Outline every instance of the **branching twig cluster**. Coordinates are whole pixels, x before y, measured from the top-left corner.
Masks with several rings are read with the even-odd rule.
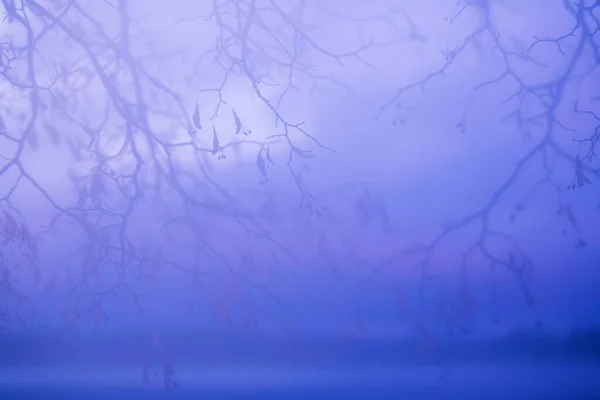
[[[285,218],[308,212],[312,214],[319,208],[296,165],[313,157],[314,149],[302,149],[294,137],[298,134],[318,148],[330,150],[284,112],[281,106],[290,92],[307,83],[318,89],[322,84],[343,84],[332,75],[318,72],[309,62],[313,56],[324,57],[342,66],[349,60],[367,63],[363,55],[368,49],[393,44],[368,41],[352,51],[337,52],[322,45],[303,15],[313,9],[306,1],[282,2],[272,0],[212,1],[210,15],[179,22],[215,26],[217,33],[215,47],[188,60],[198,67],[207,58],[223,74],[217,87],[200,89],[200,95],[214,93],[219,98],[212,115],[200,101],[190,105],[184,98],[185,83],[173,79],[160,50],[143,45],[146,38],[127,0],[97,3],[92,8],[76,0],[2,0],[5,33],[0,44],[0,78],[4,100],[0,110],[0,134],[2,138],[0,173],[3,185],[9,185],[4,201],[7,248],[19,242],[16,237],[29,231],[24,226],[15,228],[11,225],[14,193],[26,189],[43,200],[40,208],[50,206],[53,215],[42,234],[77,238],[71,264],[60,272],[42,271],[44,293],[61,292],[62,329],[75,329],[91,320],[96,328],[103,322],[127,323],[107,310],[111,296],[128,296],[150,330],[153,326],[145,308],[140,283],[156,283],[164,265],[176,269],[199,285],[205,280],[222,281],[223,293],[214,295],[218,319],[230,323],[236,312],[231,306],[232,299],[241,301],[248,290],[284,304],[278,296],[235,265],[230,255],[213,243],[205,221],[218,218],[246,235],[264,242],[271,253],[300,262],[298,256],[279,241],[265,221],[272,216],[246,206],[212,174],[209,159],[224,160],[228,151],[243,146],[259,146],[255,164],[264,185],[268,179],[268,168],[275,165],[271,152],[288,152],[286,165],[300,193],[300,209]],[[175,230],[193,234],[188,245],[198,249],[192,263],[169,260],[173,253],[134,239],[135,221],[150,202],[160,235]],[[233,76],[250,84],[254,95],[272,114],[277,132],[263,140],[252,140],[252,129],[226,97]],[[50,147],[49,158],[65,153],[69,184],[75,193],[69,200],[59,199],[43,179],[37,178],[37,171],[52,168],[45,153]],[[227,108],[232,135],[208,124]],[[9,264],[3,264],[3,289],[8,297],[23,296],[12,287]],[[217,268],[205,268],[201,257],[210,257],[221,265]],[[36,284],[40,277],[39,267],[35,268]],[[247,318],[254,318],[249,308]],[[211,145],[204,144],[208,135]]]
[[[374,267],[365,282],[370,282],[385,270],[400,266],[401,260],[409,255],[420,257],[416,266],[421,274],[421,291],[425,290],[430,280],[428,271],[431,266],[433,254],[443,241],[451,240],[452,235],[473,224],[480,224],[479,236],[463,254],[461,270],[463,277],[456,301],[447,298],[443,315],[456,321],[473,300],[466,288],[466,273],[469,259],[476,254],[483,256],[493,266],[504,267],[513,274],[519,284],[527,305],[534,308],[535,303],[531,288],[533,264],[527,255],[509,234],[496,230],[491,223],[491,216],[507,193],[530,165],[538,165],[544,170],[544,178],[538,183],[552,187],[560,201],[558,210],[575,232],[579,232],[578,222],[572,208],[565,198],[565,189],[577,189],[590,184],[600,177],[596,148],[600,126],[597,113],[591,109],[597,103],[597,99],[580,98],[573,102],[572,89],[596,81],[600,60],[600,20],[598,16],[600,4],[594,1],[564,1],[564,13],[572,19],[572,27],[567,33],[554,37],[534,37],[528,47],[518,51],[511,49],[504,39],[501,26],[495,25],[492,14],[493,2],[485,0],[459,2],[458,11],[447,20],[451,24],[457,23],[466,12],[475,11],[479,17],[479,25],[466,35],[456,47],[448,50],[443,65],[420,80],[397,89],[395,94],[381,109],[382,113],[396,106],[398,111],[402,111],[402,97],[413,89],[423,88],[436,78],[444,77],[449,69],[461,60],[471,48],[479,48],[482,43],[490,42],[503,68],[498,75],[477,85],[474,89],[464,113],[456,128],[463,132],[468,129],[469,106],[473,104],[480,92],[489,87],[508,85],[515,88],[513,94],[502,100],[503,104],[514,105],[514,109],[504,118],[515,121],[516,129],[532,138],[535,143],[523,154],[510,174],[480,208],[447,226],[430,242],[421,246],[402,249]],[[536,49],[550,45],[555,47],[562,60],[560,70],[550,78],[533,81],[524,74],[521,66],[529,64],[542,69],[549,67],[536,58]],[[557,177],[557,159],[565,161],[574,166],[574,180],[567,184]],[[585,119],[578,119],[582,127],[591,121],[595,126],[590,132],[581,132],[571,127],[563,117],[565,110]],[[529,192],[522,201],[515,206],[509,220],[514,223],[518,212],[523,211]],[[494,240],[499,240],[509,246],[509,251],[494,249]],[[577,236],[576,248],[581,248],[587,245],[583,237]],[[537,128],[540,133],[534,140],[529,133]],[[446,310],[451,302],[457,305],[456,310]],[[577,145],[565,139],[565,135],[571,138]]]

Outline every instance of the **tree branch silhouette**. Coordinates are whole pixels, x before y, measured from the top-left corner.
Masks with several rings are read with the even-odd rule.
[[[260,0],[193,2],[177,17],[160,29],[146,29],[143,12],[127,0],[88,3],[78,0],[1,0],[3,19],[0,36],[0,183],[0,328],[32,329],[38,315],[39,297],[59,299],[60,329],[98,328],[105,323],[127,326],[130,321],[114,312],[114,296],[127,297],[134,313],[151,334],[165,364],[165,385],[173,387],[173,367],[145,301],[164,277],[163,267],[188,279],[201,302],[210,303],[220,326],[254,325],[257,315],[252,295],[274,302],[284,313],[292,308],[287,299],[255,275],[249,242],[258,242],[276,265],[286,261],[306,268],[298,250],[277,235],[278,224],[310,225],[317,254],[337,280],[350,280],[344,266],[355,251],[339,232],[342,250],[336,253],[326,227],[352,215],[362,227],[375,221],[380,232],[392,231],[386,203],[369,184],[350,185],[320,193],[309,186],[302,169],[315,157],[333,152],[288,105],[295,93],[350,86],[335,71],[356,64],[378,71],[370,56],[375,51],[385,52],[407,39],[422,44],[427,42],[409,13],[395,6],[376,16],[353,16],[342,5],[326,6],[324,2]],[[538,184],[551,187],[558,198],[558,212],[577,234],[576,248],[586,247],[577,217],[564,192],[594,184],[600,177],[596,151],[600,133],[600,113],[595,110],[599,97],[573,99],[572,91],[595,77],[600,63],[600,3],[589,1],[563,1],[563,11],[573,24],[555,37],[539,37],[515,50],[493,18],[492,0],[463,0],[446,22],[452,27],[471,12],[478,16],[477,24],[456,47],[446,49],[443,63],[419,80],[400,86],[381,108],[378,119],[389,113],[403,120],[405,97],[443,77],[474,49],[487,42],[500,62],[498,74],[480,83],[472,91],[455,130],[470,132],[469,115],[484,90],[508,84],[514,91],[497,103],[513,107],[504,119],[514,121],[518,130],[534,141],[483,205],[445,227],[427,244],[401,249],[375,265],[359,287],[363,289],[390,269],[400,268],[405,256],[417,256],[422,296],[429,281],[433,252],[468,226],[479,224],[479,235],[462,253],[462,282],[453,301],[440,301],[440,314],[451,330],[471,313],[473,299],[466,281],[469,260],[478,255],[514,274],[527,305],[536,308],[531,287],[534,263],[519,243],[492,223],[490,218],[527,168],[538,165],[545,174]],[[390,40],[359,39],[350,49],[335,49],[319,32],[314,16],[344,21],[360,32],[377,23],[395,33]],[[201,27],[215,37],[207,48],[190,51],[152,41],[187,23]],[[240,153],[251,153],[252,168],[243,168],[243,178],[260,183],[259,193],[235,191],[222,181],[215,165],[224,166]],[[268,132],[260,132],[236,103],[236,92],[247,89],[273,123]],[[552,47],[563,60],[561,67],[551,78],[526,79],[522,66],[549,70],[537,52]],[[42,270],[45,254],[53,240],[74,248],[64,259],[66,266],[62,272]],[[34,208],[49,212],[47,226],[40,227],[27,215],[22,193],[37,200]],[[269,183],[278,172],[286,174],[295,193],[280,193]],[[41,171],[60,169],[66,169],[59,190],[39,176]],[[217,243],[215,220],[224,227],[227,244],[242,242],[235,254]],[[573,179],[566,183],[557,173],[556,159],[573,165]],[[593,127],[588,133],[572,128],[565,112]],[[514,222],[537,186],[515,205],[509,220]],[[294,208],[279,208],[275,196],[293,200]],[[283,326],[288,337],[299,332],[286,317]],[[206,281],[215,287],[210,299],[202,297]],[[429,339],[428,328],[420,321],[416,330]],[[496,249],[495,239],[509,245],[510,251]],[[365,329],[357,311],[355,327]],[[336,67],[325,73],[318,62]],[[185,37],[193,44],[206,38]]]
[[[127,0],[97,3],[91,7],[77,0],[20,1],[2,0],[4,19],[0,53],[0,72],[4,101],[0,111],[0,135],[8,145],[1,150],[0,178],[9,189],[2,198],[4,250],[17,246],[32,266],[35,288],[46,294],[61,292],[62,329],[73,330],[90,323],[97,329],[104,321],[126,326],[128,322],[109,312],[106,305],[113,296],[128,296],[140,318],[152,332],[155,328],[143,304],[149,287],[157,281],[160,269],[166,265],[193,279],[197,286],[204,280],[219,282],[232,298],[242,299],[245,291],[256,293],[287,307],[283,298],[232,263],[230,255],[212,244],[203,219],[208,216],[230,222],[236,230],[264,242],[271,251],[301,264],[300,258],[280,241],[264,221],[271,216],[243,205],[212,173],[210,163],[228,158],[226,153],[244,147],[258,149],[254,163],[264,185],[268,182],[269,169],[273,167],[272,146],[287,147],[286,166],[300,194],[298,214],[315,208],[316,201],[295,165],[314,156],[315,149],[304,149],[296,142],[298,134],[320,149],[333,152],[281,108],[288,94],[308,82],[316,91],[324,84],[345,85],[333,75],[321,74],[309,63],[308,52],[330,59],[342,67],[348,59],[366,63],[363,53],[369,49],[394,44],[369,42],[344,53],[329,49],[310,33],[312,27],[302,20],[308,3],[254,0],[231,2],[213,1],[207,16],[177,21],[173,24],[194,22],[216,28],[217,36],[213,48],[201,54],[184,55],[199,75],[203,60],[210,59],[223,76],[216,88],[199,88],[199,95],[214,93],[219,99],[212,111],[199,101],[191,105],[184,95],[194,76],[174,79],[163,61],[170,55],[181,56],[171,49],[164,51],[143,44],[148,37]],[[66,268],[64,275],[41,270],[37,247],[38,240],[17,217],[21,205],[12,203],[15,193],[26,189],[37,195],[53,213],[48,225],[42,229],[41,236],[77,237],[76,265]],[[189,244],[221,263],[217,271],[204,269],[198,261],[191,265],[168,259],[161,249],[137,242],[131,235],[134,217],[151,202],[162,234],[175,229],[191,233],[194,238]],[[264,104],[272,116],[276,132],[254,140],[251,128],[227,97],[234,77],[249,83],[254,96]],[[59,196],[34,172],[45,167],[36,162],[39,153],[64,154],[73,196]],[[21,290],[10,274],[23,263],[15,258],[13,266],[2,263],[2,306],[8,322],[28,304],[36,314],[27,292]],[[230,128],[217,130],[214,120],[226,110]],[[230,320],[235,314],[230,305],[219,308],[220,320]],[[199,14],[190,8],[189,15]]]
[[[530,289],[533,266],[531,259],[508,233],[500,232],[491,225],[490,216],[527,167],[538,164],[544,170],[544,176],[538,184],[552,187],[559,200],[559,214],[578,232],[578,223],[572,208],[564,197],[565,190],[581,188],[600,178],[600,170],[595,150],[599,126],[597,114],[590,110],[583,110],[579,103],[592,104],[598,99],[580,98],[571,103],[570,85],[580,85],[583,80],[598,70],[600,44],[597,34],[600,30],[600,24],[597,16],[600,6],[597,2],[564,1],[564,12],[571,17],[572,27],[567,33],[553,37],[534,37],[532,42],[520,51],[511,49],[503,39],[501,27],[493,22],[491,9],[493,2],[486,0],[460,1],[457,11],[447,19],[451,25],[457,23],[468,10],[474,10],[479,18],[478,25],[455,47],[445,52],[445,63],[421,79],[398,88],[395,93],[381,108],[378,119],[386,112],[402,113],[402,99],[405,94],[428,85],[433,79],[445,77],[446,72],[472,48],[477,49],[484,41],[491,43],[504,68],[496,77],[482,82],[472,90],[468,104],[456,128],[463,133],[469,129],[468,120],[470,106],[476,101],[478,93],[488,87],[507,85],[515,88],[510,96],[501,101],[505,104],[515,104],[514,110],[504,117],[514,120],[518,130],[530,138],[530,130],[539,128],[540,136],[533,139],[534,143],[520,158],[511,172],[481,207],[444,227],[434,239],[423,245],[401,249],[375,266],[362,283],[367,285],[387,270],[400,267],[405,256],[420,256],[415,268],[420,271],[420,289],[422,294],[428,284],[432,255],[442,242],[450,240],[454,234],[473,224],[479,224],[479,237],[463,252],[461,274],[465,274],[468,259],[478,252],[493,266],[503,267],[512,273],[519,284],[526,304],[534,309],[535,301]],[[564,61],[559,71],[550,78],[541,78],[531,83],[523,75],[522,66],[528,64],[543,68],[548,67],[534,56],[536,49],[546,44],[555,46]],[[579,115],[585,115],[596,124],[592,133],[575,131],[561,116],[561,112],[566,108]],[[574,180],[567,184],[556,177],[557,166],[549,161],[553,156],[574,166]],[[457,318],[472,300],[465,293],[465,279],[462,279],[458,303],[453,318]],[[510,246],[510,251],[493,249],[492,239],[499,239]],[[530,192],[514,208],[509,221],[514,222],[516,213],[521,212]],[[585,239],[579,236],[575,248],[586,247]],[[571,135],[573,141],[564,141],[564,134]],[[535,102],[533,111],[527,107],[530,101]],[[568,40],[569,51],[565,49]]]

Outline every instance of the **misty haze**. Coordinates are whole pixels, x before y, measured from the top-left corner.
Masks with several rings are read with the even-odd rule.
[[[600,390],[600,158],[600,1],[584,0],[0,0],[0,399],[174,398],[245,399],[598,399]]]

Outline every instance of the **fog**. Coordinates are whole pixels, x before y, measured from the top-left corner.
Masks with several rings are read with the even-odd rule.
[[[249,385],[268,388],[325,385],[347,388],[363,384],[378,392],[389,385],[410,394],[414,385],[447,394],[481,384],[502,386],[501,379],[520,387],[509,363],[534,371],[530,382],[556,375],[551,395],[590,394],[595,389],[587,377],[597,370],[600,311],[599,165],[595,150],[599,135],[599,6],[597,2],[489,0],[461,1],[212,1],[5,1],[1,2],[6,17],[0,25],[0,189],[1,203],[0,358],[1,388],[38,384],[66,387],[148,385],[193,387]],[[157,375],[140,382],[140,373],[150,365]],[[53,379],[43,374],[54,364]],[[527,388],[540,395],[541,385]]]

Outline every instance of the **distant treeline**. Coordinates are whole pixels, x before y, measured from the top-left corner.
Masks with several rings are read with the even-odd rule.
[[[327,336],[299,336],[291,340],[289,338],[229,333],[175,333],[163,335],[164,346],[169,350],[175,363],[215,364],[309,364],[317,366],[359,364],[429,363],[446,362],[497,362],[530,361],[600,360],[600,328],[574,328],[567,337],[555,337],[539,332],[515,332],[495,340],[472,340],[457,338],[445,338],[436,340],[434,346],[423,352],[416,340],[404,340]],[[8,366],[27,365],[78,364],[136,364],[152,347],[146,337],[133,335],[23,335],[5,334],[0,336],[0,365]]]

